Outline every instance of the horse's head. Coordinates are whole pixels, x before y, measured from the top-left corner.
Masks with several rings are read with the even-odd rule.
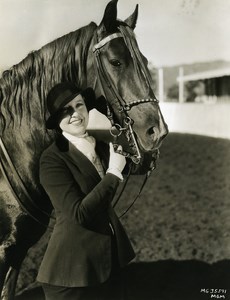
[[[138,5],[133,14],[128,18],[124,22],[117,20],[117,1],[113,0],[106,7],[101,24],[98,26],[96,36],[93,42],[93,47],[95,59],[93,67],[97,69],[97,81],[91,84],[95,86],[97,96],[102,94],[106,97],[112,108],[117,122],[123,127],[126,125],[123,123],[127,121],[126,117],[130,117],[132,121],[132,127],[135,133],[140,148],[142,152],[151,152],[160,147],[161,142],[168,132],[167,126],[165,123],[153,91],[153,83],[147,67],[147,60],[140,52],[133,31],[136,24],[138,12]],[[89,72],[95,72],[92,68]]]

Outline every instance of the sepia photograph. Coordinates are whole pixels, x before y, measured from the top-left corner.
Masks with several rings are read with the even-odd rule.
[[[230,65],[230,1],[222,0],[17,0],[0,0],[0,253],[0,299],[5,300],[185,300],[230,299]]]

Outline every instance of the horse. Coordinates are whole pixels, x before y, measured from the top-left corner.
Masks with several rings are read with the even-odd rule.
[[[117,0],[112,0],[106,6],[101,23],[97,25],[93,22],[61,37],[28,54],[23,60],[8,70],[4,71],[0,80],[0,160],[1,164],[0,217],[0,291],[2,298],[10,300],[14,298],[16,284],[21,265],[29,248],[39,240],[46,230],[49,223],[52,210],[51,203],[39,182],[39,159],[42,152],[54,140],[54,136],[45,127],[45,120],[48,115],[46,104],[46,97],[49,90],[56,84],[60,82],[71,81],[81,88],[92,87],[99,102],[101,97],[107,100],[107,106],[106,113],[116,131],[115,138],[124,134],[129,146],[127,150],[129,158],[137,164],[137,170],[143,167],[142,172],[146,171],[152,161],[150,157],[158,150],[168,131],[158,103],[153,92],[153,84],[147,68],[147,59],[141,54],[136,41],[134,33],[138,15],[138,5],[130,16],[125,21],[117,20]]]

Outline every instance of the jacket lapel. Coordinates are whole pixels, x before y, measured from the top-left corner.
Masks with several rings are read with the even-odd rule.
[[[74,164],[77,165],[80,170],[83,175],[84,173],[87,177],[89,176],[96,180],[98,182],[99,182],[101,178],[92,162],[80,151],[72,144],[69,141],[69,149],[68,154]]]
[[[61,134],[57,137],[56,142],[56,144],[60,151],[65,153],[74,165],[78,168],[80,172],[87,181],[86,184],[90,190],[97,184],[100,182],[101,178],[92,162],[80,151]],[[96,142],[96,146],[95,150],[99,157],[101,161],[102,165],[105,171],[108,167],[109,155],[108,149],[108,145],[102,142]]]

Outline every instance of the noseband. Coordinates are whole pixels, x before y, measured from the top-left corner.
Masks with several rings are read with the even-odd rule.
[[[147,68],[144,63],[139,50],[132,30],[127,26],[119,25],[119,32],[110,35],[106,37],[99,42],[94,45],[93,50],[95,57],[96,68],[100,85],[106,98],[107,104],[107,117],[110,121],[112,126],[110,133],[116,138],[124,133],[131,149],[132,149],[132,153],[124,152],[122,154],[131,159],[134,164],[139,164],[141,160],[141,154],[133,128],[134,120],[131,119],[128,112],[133,107],[141,104],[150,103],[159,103],[156,98],[147,98],[135,100],[127,103],[121,96],[118,91],[115,87],[102,62],[100,54],[101,54],[101,49],[109,42],[114,39],[119,38],[123,38],[126,45],[130,53],[136,67],[144,76],[147,83],[150,88],[151,86],[151,76]],[[114,122],[113,114],[110,108],[108,101],[108,91],[111,93],[112,97],[117,108],[122,117],[121,125]],[[116,133],[113,132],[114,127],[116,129]]]

